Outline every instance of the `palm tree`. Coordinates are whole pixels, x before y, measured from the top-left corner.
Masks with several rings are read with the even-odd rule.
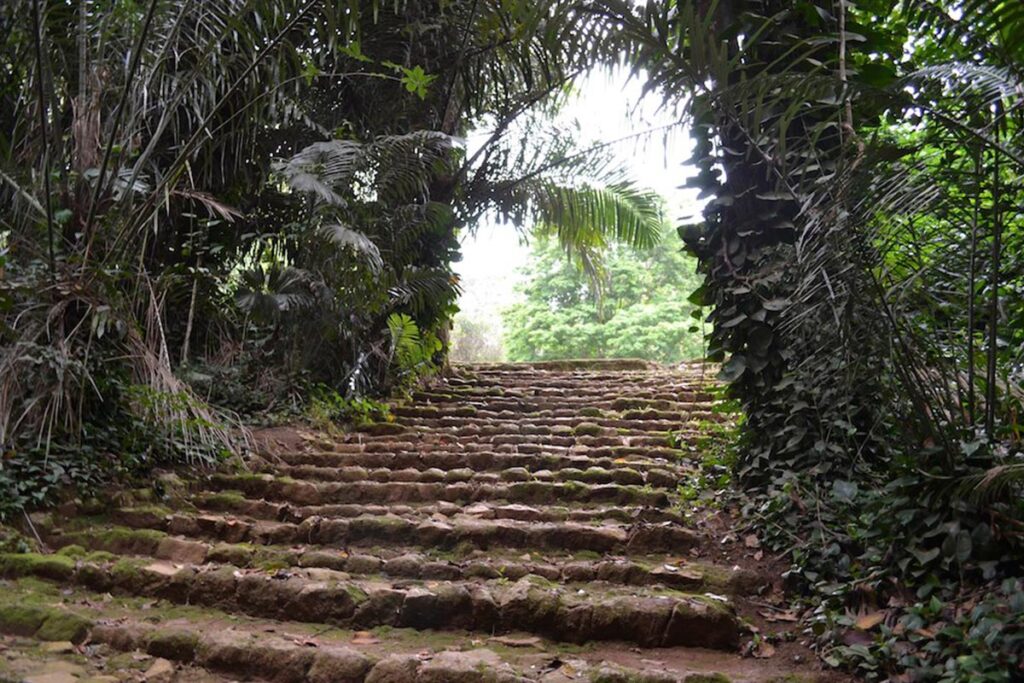
[[[490,116],[498,131],[559,91],[596,58],[586,49],[615,42],[604,23],[566,1],[539,6],[484,0],[447,3],[441,14],[435,3],[359,4],[359,10],[322,0],[275,0],[169,3],[153,0],[133,7],[105,0],[15,0],[0,6],[0,201],[13,209],[0,217],[8,258],[3,284],[5,338],[0,365],[0,441],[19,433],[79,435],[82,414],[111,410],[113,385],[97,379],[111,373],[131,383],[155,382],[153,389],[187,396],[194,414],[174,417],[179,429],[208,421],[210,412],[172,372],[173,360],[248,338],[244,329],[273,308],[277,321],[331,299],[338,325],[313,340],[304,362],[319,363],[316,348],[344,349],[327,364],[331,377],[372,377],[362,389],[379,386],[381,373],[352,370],[377,353],[390,334],[385,320],[393,313],[410,314],[425,335],[438,332],[450,315],[457,285],[448,267],[457,250],[456,230],[482,208],[501,202],[530,201],[530,213],[562,225],[565,242],[594,250],[608,234],[639,243],[650,240],[658,226],[642,194],[623,184],[555,183],[550,172],[511,183],[490,181],[494,170],[461,158],[451,141],[475,120]],[[347,207],[339,206],[340,190],[310,202],[300,190],[317,190],[313,175],[272,168],[274,158],[289,159],[294,171],[316,152],[333,163],[352,153],[350,167],[316,169],[343,180]],[[352,267],[358,274],[344,297],[324,291],[325,272]]]

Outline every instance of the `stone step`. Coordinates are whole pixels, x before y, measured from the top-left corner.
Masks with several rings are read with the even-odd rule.
[[[681,443],[679,449],[662,445],[582,445],[578,444],[558,445],[542,442],[517,443],[523,439],[501,439],[502,444],[476,438],[443,435],[415,443],[411,441],[345,442],[329,442],[318,440],[315,447],[307,447],[303,452],[340,453],[370,453],[386,455],[417,455],[424,452],[456,452],[468,455],[473,453],[581,456],[618,460],[662,462],[680,462],[684,464],[703,449],[700,445]],[[601,438],[600,442],[608,442],[606,438]]]
[[[625,398],[618,392],[607,392],[598,397],[583,397],[576,395],[534,393],[533,391],[518,391],[497,389],[476,391],[452,388],[448,390],[426,389],[413,392],[411,405],[429,405],[433,406],[459,404],[476,407],[489,406],[493,409],[506,409],[519,412],[523,409],[555,410],[568,409],[583,414],[587,412],[617,413],[625,410],[652,408],[662,410],[673,410],[687,411],[695,409],[714,409],[720,400],[712,394],[705,392],[685,391],[671,394],[663,399],[633,397]]]
[[[275,474],[280,476],[324,482],[433,483],[467,483],[471,485],[534,481],[553,482],[576,482],[594,484],[617,484],[643,486],[675,490],[681,479],[681,473],[659,468],[651,468],[643,471],[623,465],[610,467],[591,466],[584,470],[573,467],[567,467],[553,471],[547,470],[530,470],[524,467],[512,467],[491,471],[481,471],[466,467],[444,470],[437,468],[428,469],[348,466],[282,465],[263,460],[251,463],[252,472]]]
[[[500,428],[487,432],[478,428],[418,430],[409,429],[408,433],[394,434],[332,442],[322,439],[317,440],[316,447],[335,452],[417,452],[432,446],[454,445],[460,450],[492,450],[498,452],[540,452],[557,448],[572,448],[579,452],[599,457],[622,457],[628,455],[648,455],[655,458],[678,457],[678,449],[668,447],[668,432],[618,435],[573,435],[568,432],[545,434],[522,433],[524,428]],[[498,448],[496,446],[529,446],[533,449]],[[596,453],[593,449],[613,449]]]
[[[453,363],[452,371],[486,372],[527,373],[543,371],[568,372],[593,371],[613,371],[617,374],[638,371],[646,373],[660,370],[665,367],[644,359],[628,358],[607,359],[603,358],[563,359],[543,361],[480,363]],[[684,363],[679,367],[687,367]]]
[[[415,469],[420,471],[435,469],[445,472],[467,468],[476,472],[491,472],[519,468],[532,472],[545,471],[555,472],[566,469],[584,470],[593,467],[607,469],[627,468],[640,472],[645,476],[654,471],[667,473],[678,479],[692,471],[689,467],[678,464],[678,458],[668,459],[634,455],[627,457],[595,456],[585,452],[562,450],[551,452],[538,445],[523,452],[496,452],[492,450],[449,450],[431,449],[390,452],[355,450],[351,452],[306,451],[279,452],[263,461],[291,466],[307,466],[341,468],[360,467],[369,470],[384,468],[395,470]]]
[[[631,524],[639,522],[655,523],[670,522],[679,525],[685,525],[685,518],[670,509],[638,506],[530,506],[519,504],[498,504],[476,503],[468,506],[445,502],[383,505],[369,504],[335,504],[300,506],[245,497],[241,492],[228,490],[217,492],[196,492],[187,501],[198,510],[212,512],[224,512],[261,519],[300,523],[312,517],[331,518],[351,518],[366,514],[379,516],[392,515],[421,520],[430,519],[443,521],[461,515],[468,515],[480,519],[507,519],[534,522],[619,522]],[[172,514],[169,508],[160,514]]]
[[[570,584],[601,582],[608,584],[663,587],[686,591],[737,594],[752,594],[766,584],[762,578],[750,571],[691,561],[676,554],[634,554],[601,557],[595,552],[568,552],[564,550],[524,553],[500,549],[477,550],[458,545],[455,553],[435,548],[390,544],[385,546],[341,549],[312,544],[256,545],[246,542],[224,542],[200,540],[193,536],[174,535],[149,528],[93,525],[86,529],[54,532],[47,536],[47,543],[68,556],[97,557],[92,553],[110,553],[123,556],[145,556],[182,564],[222,563],[244,568],[327,568],[355,575],[381,575],[385,577],[430,580],[516,580],[531,574],[557,583]]]
[[[280,683],[566,683],[570,681],[653,683],[778,683],[793,670],[777,659],[752,661],[731,653],[672,647],[638,655],[630,644],[607,641],[595,646],[568,645],[523,633],[495,636],[471,632],[383,628],[362,632],[324,624],[264,620],[211,608],[177,607],[163,600],[143,602],[70,587],[47,595],[48,604],[36,608],[43,616],[75,621],[92,657],[97,653],[106,659],[104,673],[113,677],[94,680],[137,680],[151,661],[166,660],[174,665],[179,683],[219,683],[226,680],[269,681]],[[40,582],[9,581],[0,600],[0,631],[12,635],[26,631],[23,603],[39,599]],[[9,637],[4,641],[9,664],[12,650],[27,640]],[[799,680],[813,681],[813,671],[802,671]],[[83,657],[69,647],[76,664]],[[125,677],[118,675],[123,660]],[[224,672],[224,679],[211,672]]]
[[[713,419],[721,414],[712,403],[685,403],[651,402],[663,407],[645,406],[612,411],[613,401],[572,405],[559,398],[543,401],[525,399],[506,399],[470,400],[453,398],[448,400],[426,401],[393,407],[390,412],[398,418],[415,417],[474,417],[480,419],[491,419],[498,415],[515,419],[532,421],[544,418],[556,418],[579,421],[603,419],[650,419],[641,414],[647,411],[666,412],[666,416],[660,419],[682,421]]]
[[[216,490],[239,490],[250,496],[302,505],[320,505],[334,503],[409,503],[442,501],[464,503],[502,500],[514,503],[539,504],[558,502],[601,503],[663,507],[670,503],[666,491],[633,485],[564,483],[534,481],[496,484],[444,483],[315,482],[255,474],[214,474],[207,481]]]
[[[163,599],[176,603],[212,607],[255,617],[359,627],[389,626],[422,629],[462,629],[490,633],[525,631],[562,641],[625,640],[643,647],[688,646],[728,650],[737,649],[741,624],[726,599],[646,587],[606,588],[575,592],[531,574],[507,585],[440,581],[432,582],[356,580],[345,573],[327,569],[303,569],[270,571],[243,569],[229,565],[178,565],[164,561],[122,560],[116,562],[80,561],[61,555],[0,554],[0,576],[11,578],[31,576],[100,591]]]
[[[726,417],[720,414],[704,411],[685,416],[681,414],[656,411],[626,411],[630,417],[544,416],[524,417],[518,413],[481,411],[475,416],[443,415],[438,410],[434,416],[427,416],[434,411],[420,409],[421,416],[406,416],[399,418],[395,424],[408,430],[411,426],[428,430],[449,427],[474,427],[479,430],[509,430],[515,433],[521,433],[524,427],[532,427],[536,434],[546,434],[582,436],[601,435],[628,435],[632,433],[638,436],[677,430],[688,427],[692,428],[701,422],[724,422]]]
[[[436,384],[432,387],[412,393],[413,402],[450,405],[462,402],[475,408],[479,404],[507,402],[511,405],[526,403],[532,405],[541,404],[552,405],[552,409],[563,408],[591,412],[595,409],[610,412],[651,407],[660,409],[689,408],[699,405],[709,409],[717,409],[722,399],[708,392],[683,389],[664,390],[659,388],[635,389],[627,394],[607,387],[590,391],[569,393],[562,389],[524,386],[515,388],[497,386],[483,387]]]
[[[247,542],[258,544],[315,544],[343,548],[393,544],[414,545],[424,548],[452,548],[468,546],[484,549],[494,548],[543,549],[616,553],[627,552],[641,554],[664,552],[684,552],[700,543],[701,537],[691,529],[671,522],[623,524],[619,523],[541,522],[506,519],[481,519],[468,515],[454,516],[443,520],[409,518],[397,515],[361,515],[349,518],[308,517],[301,522],[280,521],[216,513],[208,514],[180,512],[163,515],[148,509],[123,508],[113,515],[118,523],[133,528],[234,543]]]
[[[599,397],[614,397],[613,392],[621,396],[636,396],[642,398],[663,397],[678,400],[678,396],[687,392],[704,394],[708,392],[692,383],[684,381],[672,383],[662,382],[643,382],[621,384],[610,387],[608,382],[580,383],[571,379],[559,378],[530,378],[499,381],[477,378],[467,378],[447,377],[434,385],[434,391],[464,391],[500,390],[501,394],[491,391],[492,396],[515,394],[530,396],[573,396],[577,400]]]

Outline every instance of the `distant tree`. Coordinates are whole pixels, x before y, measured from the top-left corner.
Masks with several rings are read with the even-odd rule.
[[[499,331],[486,321],[469,318],[461,314],[455,317],[454,328],[451,337],[451,344],[450,357],[453,362],[497,362],[505,359],[505,353]]]
[[[504,310],[505,344],[509,360],[522,361],[561,358],[638,357],[667,363],[701,356],[703,343],[699,319],[692,316],[696,307],[681,297],[700,285],[694,259],[680,252],[673,244],[661,243],[643,252],[625,248],[612,248],[603,260],[597,279],[566,258],[564,250],[552,241],[538,241],[525,270],[526,282],[520,289],[524,300]]]

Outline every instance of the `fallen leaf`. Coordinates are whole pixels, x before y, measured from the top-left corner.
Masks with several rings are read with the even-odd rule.
[[[748,548],[755,549],[760,547],[760,542],[758,538],[755,534],[749,534],[744,539],[744,545]]]
[[[355,633],[351,643],[359,645],[367,645],[376,644],[382,642],[369,631],[359,631]]]
[[[855,623],[856,628],[866,631],[871,629],[883,622],[886,616],[886,612],[879,611],[862,615],[858,617]]]

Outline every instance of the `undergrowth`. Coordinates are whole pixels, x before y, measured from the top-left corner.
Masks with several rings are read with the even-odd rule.
[[[936,681],[954,683],[1021,680],[1024,671],[1024,596],[1021,592],[1020,535],[1013,527],[992,523],[1009,512],[1004,504],[983,509],[960,496],[948,480],[938,480],[908,465],[890,482],[881,476],[854,481],[835,479],[829,487],[809,476],[792,474],[779,478],[771,494],[757,496],[744,510],[768,547],[791,558],[788,585],[798,589],[809,636],[827,665],[848,670],[870,681]]]

